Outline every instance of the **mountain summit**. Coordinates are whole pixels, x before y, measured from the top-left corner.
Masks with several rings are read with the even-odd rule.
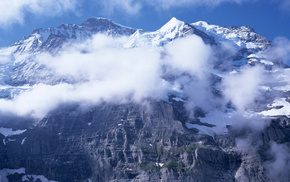
[[[46,29],[35,29],[32,33],[8,47],[0,49],[0,141],[0,182],[51,181],[65,182],[138,181],[239,181],[290,181],[290,154],[290,119],[290,89],[289,80],[290,70],[278,51],[282,47],[276,47],[266,38],[260,35],[248,26],[236,26],[226,27],[211,25],[206,22],[187,23],[173,18],[158,30],[149,32],[120,25],[106,18],[90,18],[80,25],[66,24]]]

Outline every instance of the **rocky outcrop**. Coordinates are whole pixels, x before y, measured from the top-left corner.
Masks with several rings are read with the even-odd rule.
[[[49,179],[63,182],[70,181],[85,181],[89,180],[96,181],[268,181],[264,162],[271,159],[268,153],[270,141],[283,142],[288,142],[289,134],[288,119],[282,117],[271,122],[270,126],[258,134],[257,144],[252,144],[253,150],[237,147],[236,139],[248,136],[252,132],[245,131],[233,132],[213,138],[209,136],[197,134],[196,130],[187,129],[184,125],[185,115],[180,113],[184,111],[182,102],[151,101],[147,104],[121,104],[103,103],[95,107],[85,109],[75,105],[61,107],[51,113],[34,127],[21,134],[5,138],[1,135],[1,140],[5,140],[7,144],[0,143],[1,156],[0,169],[16,169],[25,168],[25,174],[9,174],[7,178],[21,181],[24,175],[42,175]]]
[[[54,111],[33,128],[20,135],[14,136],[15,141],[0,146],[2,158],[1,168],[17,169],[26,168],[26,174],[42,175],[51,180],[62,181],[85,181],[89,179],[93,181],[155,181],[203,181],[207,179],[213,179],[217,181],[235,181],[234,174],[241,162],[240,156],[225,152],[219,148],[211,136],[197,135],[195,131],[186,129],[175,114],[173,104],[162,101],[151,101],[149,105],[124,104],[120,105],[105,103],[85,111],[76,106],[64,107]]]

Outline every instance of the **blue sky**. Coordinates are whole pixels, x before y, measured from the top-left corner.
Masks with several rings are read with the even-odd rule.
[[[290,0],[153,0],[84,0],[80,1],[74,0],[13,0],[8,1],[0,1],[0,47],[8,46],[25,36],[27,36],[32,32],[34,28],[45,28],[58,26],[64,23],[77,24],[81,23],[90,17],[106,17],[120,24],[149,31],[156,30],[173,17],[175,17],[186,22],[191,23],[201,20],[206,21],[211,24],[215,24],[223,26],[236,26],[247,25],[255,29],[256,32],[272,40],[276,37],[282,36],[290,39]]]

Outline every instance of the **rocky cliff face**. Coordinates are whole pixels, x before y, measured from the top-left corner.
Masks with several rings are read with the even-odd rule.
[[[214,138],[210,136],[197,134],[196,130],[185,127],[183,120],[180,116],[180,112],[184,109],[181,103],[173,100],[171,103],[151,100],[148,105],[124,104],[119,105],[104,103],[85,112],[76,106],[64,106],[52,112],[37,125],[20,135],[0,138],[7,144],[1,143],[1,168],[16,169],[25,168],[25,173],[21,174],[16,173],[6,175],[10,181],[20,181],[26,177],[33,174],[32,179],[36,180],[38,175],[42,175],[51,180],[67,182],[72,181],[174,181],[269,181],[268,177],[263,166],[264,161],[271,160],[271,156],[267,153],[271,140],[280,143],[289,143],[289,125],[284,123],[290,120],[285,118],[272,120],[270,126],[256,135],[258,143],[261,138],[261,144],[249,144],[257,150],[240,148],[236,150],[236,138],[245,138],[249,133],[244,130],[231,132],[227,135],[221,135]]]
[[[203,181],[210,178],[219,181],[235,181],[234,175],[241,164],[241,156],[236,153],[223,151],[211,137],[196,134],[196,131],[187,129],[178,116],[178,112],[175,108],[179,103],[170,103],[159,101],[150,101],[150,105],[144,106],[129,104],[118,105],[106,103],[92,109],[88,112],[82,112],[75,106],[66,107],[52,112],[36,126],[22,134],[5,140],[17,140],[1,144],[1,153],[5,160],[1,164],[1,168],[8,168],[13,169],[26,168],[26,174],[43,175],[50,180],[63,181],[85,181],[90,179],[94,181],[158,181],[162,179],[166,181]],[[7,179],[21,179],[19,174],[7,175]]]

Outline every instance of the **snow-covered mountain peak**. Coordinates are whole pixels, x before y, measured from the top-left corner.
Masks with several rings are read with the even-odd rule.
[[[100,23],[103,22],[101,23],[108,22],[113,23],[113,21],[111,19],[99,17],[92,17],[88,18],[84,23],[81,24],[89,24]]]
[[[85,29],[87,28],[93,30],[102,30],[100,29],[105,28],[107,29],[112,28],[132,30],[133,32],[133,34],[136,30],[132,28],[121,25],[116,23],[109,19],[105,18],[100,18],[92,17],[88,19],[83,23],[79,26]]]
[[[64,42],[72,42],[72,43],[85,41],[93,35],[99,33],[101,33],[112,36],[129,36],[133,34],[136,30],[132,28],[123,26],[113,22],[114,21],[104,18],[90,18],[83,23],[79,25],[73,24],[63,24],[57,27],[53,27],[45,29],[39,28],[34,30],[30,36],[26,37],[19,41],[11,45],[17,47],[17,53],[27,52],[31,52],[31,51],[35,52],[43,50],[47,51],[54,50],[61,47]]]
[[[131,40],[128,44],[124,45],[127,47],[144,46],[162,46],[173,40],[181,37],[185,37],[185,36],[194,34],[202,38],[205,43],[214,44],[214,39],[206,34],[206,33],[199,30],[193,26],[185,22],[179,20],[173,16],[166,24],[156,31],[150,32],[139,31],[131,36]]]
[[[193,26],[205,29],[209,31],[212,30],[228,30],[228,31],[232,30],[232,31],[236,30],[244,32],[249,32],[247,33],[253,32],[251,33],[256,33],[254,29],[246,25],[244,26],[232,26],[224,27],[216,25],[212,25],[204,21],[199,21],[191,24],[193,25]]]
[[[163,26],[158,30],[161,32],[165,32],[169,33],[171,32],[175,32],[181,29],[185,24],[185,22],[181,21],[174,17],[172,18]]]
[[[216,27],[216,25],[211,25],[204,21],[199,21],[191,24],[198,27],[203,27],[207,29],[211,29]]]
[[[248,60],[253,61],[260,58],[247,56],[257,53],[256,49],[266,45],[270,42],[267,39],[257,34],[249,27],[222,27],[215,25],[210,25],[206,22],[201,21],[191,24],[181,21],[174,17],[159,29],[152,32],[148,32],[141,30],[137,30],[114,23],[113,21],[105,18],[90,18],[80,25],[72,24],[63,24],[59,26],[45,29],[35,29],[32,34],[15,43],[8,49],[0,50],[0,56],[4,57],[8,59],[13,58],[8,64],[12,66],[3,68],[12,75],[10,79],[5,78],[5,82],[12,79],[13,84],[24,83],[35,83],[39,81],[40,76],[31,76],[37,71],[33,70],[39,68],[36,66],[30,66],[36,64],[32,61],[36,54],[43,52],[57,53],[57,51],[61,49],[64,44],[71,44],[84,42],[90,38],[95,34],[100,33],[110,36],[131,36],[129,41],[124,44],[124,47],[130,48],[135,47],[161,47],[179,38],[194,35],[201,37],[206,44],[216,45],[225,41],[226,41],[236,45],[238,52],[236,61],[238,60],[246,64]],[[248,51],[245,55],[245,50]],[[22,75],[29,75],[27,76],[20,76]]]

